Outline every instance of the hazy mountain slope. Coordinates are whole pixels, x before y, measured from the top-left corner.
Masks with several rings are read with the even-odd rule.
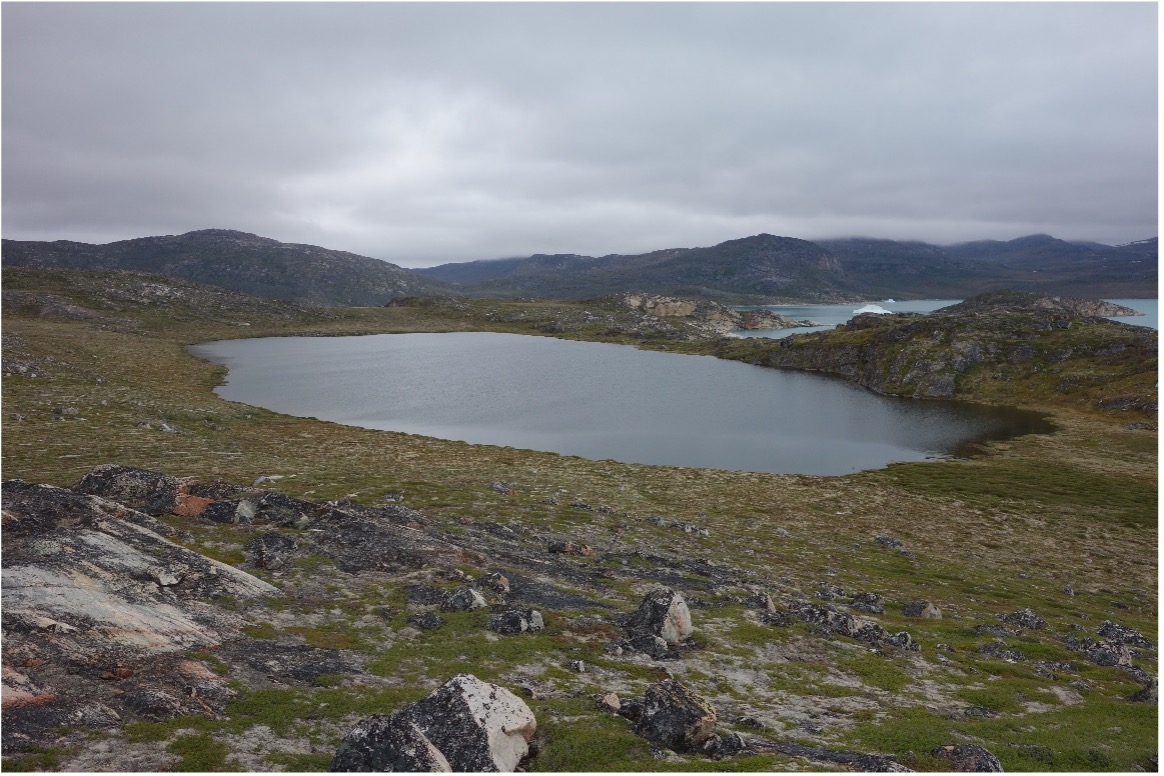
[[[762,234],[701,248],[661,250],[639,255],[610,255],[599,258],[571,255],[535,255],[526,259],[476,263],[467,271],[450,264],[421,271],[429,276],[461,283],[468,293],[495,296],[536,296],[580,298],[632,291],[701,296],[726,301],[768,301],[776,299],[827,299],[852,296],[843,283],[841,266],[828,251],[806,240]]]
[[[3,240],[2,259],[5,266],[31,266],[85,269],[118,269],[154,273],[205,283],[270,298],[300,301],[322,305],[363,306],[380,305],[398,296],[451,293],[444,283],[376,259],[310,245],[292,244],[237,231],[210,229],[173,236],[148,237],[97,245],[66,241],[51,242]]]

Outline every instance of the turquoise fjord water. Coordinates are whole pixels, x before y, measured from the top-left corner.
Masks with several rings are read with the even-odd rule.
[[[625,462],[768,472],[835,475],[907,461],[962,455],[982,441],[1052,430],[1042,414],[948,402],[884,397],[834,378],[765,368],[707,357],[643,351],[627,346],[495,333],[447,333],[318,338],[272,338],[224,341],[192,346],[192,353],[229,368],[228,382],[216,390],[223,398],[286,413],[362,427]]]
[[[913,300],[897,301],[891,299],[877,302],[863,303],[754,306],[736,308],[741,310],[764,309],[799,320],[808,319],[817,322],[821,326],[770,330],[737,331],[737,335],[747,337],[781,338],[798,333],[828,330],[851,319],[858,310],[871,305],[890,312],[909,312],[928,313],[943,307],[958,303],[962,299],[924,300]],[[1114,320],[1134,325],[1158,329],[1158,299],[1109,299],[1108,301],[1142,312],[1142,316],[1111,318]]]

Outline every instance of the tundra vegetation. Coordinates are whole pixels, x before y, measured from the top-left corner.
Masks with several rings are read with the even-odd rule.
[[[38,629],[5,610],[4,676],[39,705],[5,704],[5,770],[324,770],[346,733],[369,714],[390,714],[464,672],[509,689],[527,703],[538,721],[524,768],[543,771],[795,770],[884,765],[942,771],[952,747],[982,746],[1008,770],[1154,770],[1157,750],[1157,529],[1156,334],[1083,316],[1033,311],[1016,300],[960,317],[861,320],[844,329],[782,343],[724,339],[698,322],[652,316],[614,299],[581,302],[420,299],[382,308],[316,308],[255,298],[179,280],[121,272],[5,268],[3,278],[5,573],[33,543],[28,503],[73,503],[78,491],[35,490],[39,483],[107,495],[86,532],[133,519],[184,553],[188,570],[224,563],[269,585],[228,593],[222,571],[199,594],[200,617],[215,617],[217,640],[179,650],[186,684],[174,684],[175,664],[153,655],[100,665],[60,648],[77,624]],[[839,478],[621,464],[348,427],[223,401],[213,394],[226,370],[190,356],[185,345],[223,338],[484,330],[606,341],[836,373],[884,392],[1011,404],[1049,412],[1058,430],[985,445],[973,459],[896,465]],[[673,679],[714,709],[718,741],[744,741],[743,749],[667,745],[633,709]],[[112,464],[179,478],[181,498],[152,513],[93,469]],[[694,630],[673,639],[636,630],[632,613],[663,588],[681,593]],[[89,716],[51,716],[54,707],[84,694]],[[188,584],[152,569],[158,589]],[[622,715],[598,700],[612,692],[622,700]]]

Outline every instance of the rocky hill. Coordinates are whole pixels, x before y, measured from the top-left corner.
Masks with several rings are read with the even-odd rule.
[[[1046,297],[1029,293],[1006,291],[981,295],[928,314],[861,314],[832,331],[810,333],[779,340],[729,343],[720,349],[720,355],[772,366],[813,370],[844,377],[880,393],[918,397],[967,398],[1017,404],[1032,396],[1059,397],[1094,406],[1133,410],[1147,420],[1155,417],[1158,332],[1097,317],[1135,312],[1098,300]]]
[[[1068,242],[1045,235],[1033,235],[1009,241],[981,241],[944,246],[925,243],[859,238],[817,241],[841,261],[849,285],[871,296],[958,298],[1009,287],[1041,293],[1095,297],[1155,297],[1158,283],[1156,238],[1122,246]]]
[[[841,266],[828,251],[813,243],[793,238],[761,234],[703,248],[669,249],[638,255],[610,255],[599,258],[571,255],[546,256],[444,265],[417,271],[441,280],[459,284],[464,291],[477,295],[500,297],[542,297],[579,299],[633,291],[675,296],[696,296],[728,303],[754,303],[777,300],[801,300],[858,299],[844,286]]]
[[[955,298],[1011,287],[1053,294],[1119,297],[1153,297],[1157,292],[1156,239],[1115,247],[1094,243],[1071,243],[1041,234],[1008,241],[984,241],[946,246],[921,242],[863,238],[819,240],[814,243],[762,234],[705,248],[663,250],[635,256],[610,255],[599,258],[570,254],[448,264],[417,271],[455,285],[470,294],[497,297],[532,296],[578,298],[633,291],[710,298],[729,303],[840,301],[890,297]]]
[[[4,265],[98,270],[116,269],[159,274],[235,290],[256,296],[330,306],[358,306],[381,305],[397,296],[450,293],[450,289],[444,284],[389,263],[359,255],[307,245],[291,244],[238,231],[210,229],[173,236],[147,237],[98,245],[66,241],[51,242],[3,240],[0,258]]]

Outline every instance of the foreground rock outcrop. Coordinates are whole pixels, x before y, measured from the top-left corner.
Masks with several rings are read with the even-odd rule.
[[[484,682],[471,675],[463,674],[457,676],[426,697],[388,716],[376,715],[361,721],[348,733],[331,763],[330,770],[338,772],[375,771],[513,772],[526,754],[537,727],[533,713],[521,699],[504,688]]]

